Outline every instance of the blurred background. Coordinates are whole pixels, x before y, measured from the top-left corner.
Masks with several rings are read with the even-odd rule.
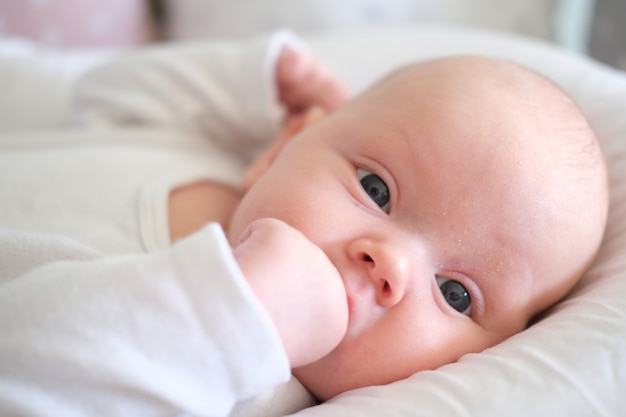
[[[507,31],[552,42],[575,52],[586,54],[610,65],[626,70],[626,0],[334,0],[39,0],[0,0],[0,36],[24,38],[52,46],[90,48],[112,48],[134,46],[152,42],[213,37],[241,37],[278,28],[289,28],[303,35],[361,30],[376,27],[439,24],[468,26]]]

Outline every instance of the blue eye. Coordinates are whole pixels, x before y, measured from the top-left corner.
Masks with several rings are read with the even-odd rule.
[[[468,316],[471,314],[471,297],[467,289],[460,282],[443,277],[437,276],[436,280],[446,302],[457,311]]]
[[[384,181],[377,175],[363,169],[357,169],[357,174],[360,180],[361,185],[370,198],[384,211],[387,213],[389,212],[389,200],[390,202],[389,190]]]

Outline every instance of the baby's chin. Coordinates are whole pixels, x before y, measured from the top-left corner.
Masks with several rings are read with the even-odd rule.
[[[334,354],[333,352],[317,361],[307,365],[293,369],[292,373],[305,388],[316,398],[321,401],[325,401],[347,391],[368,386],[385,384],[401,378],[392,378],[388,375],[389,378],[383,378],[373,379],[371,375],[368,377],[362,375],[358,372],[352,372],[340,365],[341,359]],[[368,366],[368,364],[362,363],[361,366]]]
[[[294,368],[292,372],[295,378],[319,401],[326,401],[340,394],[349,390],[349,388],[342,388],[334,386],[338,379],[317,374],[311,369],[311,365],[307,365],[299,368]]]

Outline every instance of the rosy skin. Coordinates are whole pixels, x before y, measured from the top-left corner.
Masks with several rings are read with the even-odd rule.
[[[266,218],[251,223],[243,233],[233,253],[244,276],[255,294],[275,324],[292,367],[302,366],[318,360],[330,352],[343,338],[347,329],[348,313],[345,289],[338,272],[321,250],[295,229],[278,220]]]
[[[294,375],[322,401],[349,389],[395,381],[421,370],[432,369],[457,360],[462,355],[483,350],[524,329],[531,318],[563,296],[587,268],[599,246],[606,217],[607,193],[601,154],[589,130],[590,153],[590,181],[569,181],[570,164],[562,163],[563,145],[555,136],[564,130],[553,115],[569,114],[562,127],[585,123],[555,88],[509,65],[474,58],[460,58],[423,65],[400,73],[324,119],[312,124],[287,143],[253,184],[237,208],[227,231],[233,245],[249,223],[262,218],[277,218],[303,233],[312,243],[321,249],[339,272],[350,304],[347,332],[337,347],[318,361],[294,369]],[[380,190],[390,193],[388,202],[380,199]],[[452,296],[444,296],[441,288],[452,288]]]

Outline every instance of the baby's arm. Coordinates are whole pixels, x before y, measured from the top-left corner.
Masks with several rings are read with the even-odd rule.
[[[347,328],[348,310],[345,290],[339,273],[322,251],[297,230],[276,219],[262,219],[254,222],[244,231],[238,246],[234,251],[235,257],[248,283],[271,317],[279,332],[292,367],[301,366],[312,362],[326,355],[342,340]]]
[[[272,36],[241,41],[203,41],[161,45],[134,52],[90,72],[79,82],[71,112],[71,122],[74,126],[104,129],[125,127],[168,130],[177,135],[192,135],[207,139],[228,152],[240,155],[244,164],[269,141],[279,133],[285,110],[279,104],[274,77],[276,61],[281,51],[294,37],[281,32]]]
[[[287,381],[290,375],[289,364],[274,326],[241,275],[225,238],[218,225],[211,225],[164,252],[148,255],[102,258],[92,251],[81,261],[65,261],[50,263],[17,276],[0,286],[0,415],[58,416],[69,415],[107,416],[120,415],[174,415],[182,411],[195,415],[227,415],[235,402]],[[9,259],[27,256],[33,252],[0,244],[0,257],[4,272]],[[41,241],[34,239],[35,248]]]
[[[269,49],[282,47],[286,40],[277,36],[272,38],[247,42],[223,41],[208,41],[162,45],[134,51],[99,67],[87,74],[78,84],[73,110],[73,118],[78,124],[94,126],[141,126],[175,128],[205,133],[213,133],[216,124],[221,125],[219,131],[238,126],[231,126],[250,110],[256,110],[256,101],[267,104],[272,102],[271,91],[262,91],[270,69],[264,66]]]
[[[272,36],[241,41],[206,41],[194,43],[184,43],[148,48],[127,55],[92,71],[79,82],[71,112],[71,120],[74,125],[101,128],[126,126],[168,129],[197,133],[230,149],[248,154],[248,160],[280,133],[284,120],[312,106],[318,106],[331,111],[343,103],[346,95],[341,83],[307,52],[298,39],[288,32],[278,32]]]
[[[322,252],[294,229],[276,220],[265,219],[252,223],[232,257],[231,250],[218,224],[210,225],[165,251],[155,254],[104,258],[94,251],[57,243],[29,265],[44,264],[29,271],[26,257],[36,252],[23,245],[32,242],[35,249],[45,247],[45,240],[28,235],[17,248],[0,232],[0,257],[4,273],[9,272],[10,278],[0,286],[0,415],[58,416],[69,415],[109,416],[114,415],[173,415],[182,411],[195,415],[227,415],[235,403],[288,380],[290,367],[306,364],[329,352],[342,339],[347,323],[347,309],[345,293],[338,273]],[[50,262],[50,253],[62,253],[64,261]]]
[[[130,54],[91,72],[79,83],[72,112],[72,122],[81,126],[102,127],[137,126],[163,128],[198,133],[231,149],[252,148],[247,151],[250,156],[279,134],[285,117],[299,112],[315,104],[331,110],[344,101],[344,92],[341,84],[307,53],[294,36],[286,32],[280,32],[268,38],[260,38],[243,41],[210,41],[154,47]]]

